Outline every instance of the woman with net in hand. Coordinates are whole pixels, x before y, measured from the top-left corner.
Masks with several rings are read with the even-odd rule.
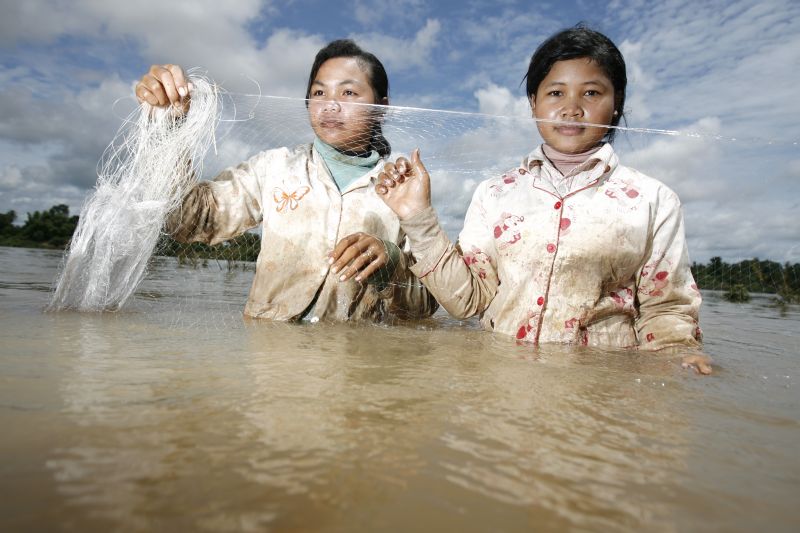
[[[225,170],[213,180],[200,182],[184,197],[181,207],[170,215],[167,228],[177,241],[217,244],[260,225],[262,229],[261,248],[245,313],[249,317],[279,320],[382,320],[390,314],[404,318],[429,317],[438,305],[407,267],[411,260],[397,216],[376,196],[372,182],[391,150],[382,132],[379,106],[388,104],[389,82],[381,61],[349,40],[337,40],[318,51],[310,73],[306,95],[310,124],[316,136],[312,144],[262,151],[236,167]],[[183,70],[177,65],[153,66],[134,89],[139,100],[154,106],[173,106],[178,114],[190,110],[192,89]]]

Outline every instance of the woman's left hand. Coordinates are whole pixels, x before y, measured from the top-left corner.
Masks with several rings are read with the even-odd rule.
[[[331,271],[335,274],[340,274],[339,281],[345,281],[355,276],[355,280],[359,282],[365,281],[375,272],[388,263],[388,257],[384,243],[379,239],[371,235],[361,232],[343,237],[337,244],[333,251],[328,254]]]
[[[699,374],[707,375],[712,373],[712,359],[706,355],[698,354],[692,354],[690,355],[686,355],[682,357],[682,362],[681,366],[684,368],[694,368]]]

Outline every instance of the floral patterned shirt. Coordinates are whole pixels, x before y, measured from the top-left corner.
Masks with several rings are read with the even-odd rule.
[[[410,258],[406,241],[397,217],[375,193],[371,178],[384,167],[381,163],[340,192],[320,156],[310,144],[291,149],[281,148],[262,152],[236,167],[225,170],[213,180],[198,183],[184,199],[181,208],[171,215],[167,228],[178,241],[218,244],[259,225],[262,229],[261,249],[257,261],[255,276],[245,308],[245,314],[252,317],[279,320],[296,320],[306,315],[312,320],[382,320],[388,313],[407,318],[425,317],[433,313],[439,306],[407,266]],[[391,280],[381,291],[375,283],[339,282],[338,276],[330,272],[327,255],[341,238],[360,231],[405,248]]]
[[[544,156],[540,147],[504,175],[482,182],[473,196],[457,246],[453,246],[441,228],[431,207],[402,222],[417,263],[411,268],[452,316],[464,318],[478,314],[484,327],[532,343],[553,342],[658,349],[670,346],[699,347],[698,311],[702,299],[690,271],[680,203],[675,193],[658,181],[619,164],[612,147],[608,144],[564,178]]]

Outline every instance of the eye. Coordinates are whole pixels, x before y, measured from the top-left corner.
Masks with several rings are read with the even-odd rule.
[[[317,89],[312,92],[311,96],[317,97],[325,95],[321,89]]]
[[[345,96],[357,96],[357,92],[356,94],[353,90],[348,89],[343,92],[344,97]]]
[[[552,90],[547,93],[548,96],[553,96],[555,97],[562,96],[562,92],[558,90]]]
[[[599,96],[600,94],[601,93],[597,90],[592,89],[588,90],[585,93],[586,96]]]

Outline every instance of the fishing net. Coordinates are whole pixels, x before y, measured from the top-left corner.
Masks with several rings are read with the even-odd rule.
[[[189,187],[265,150],[311,143],[314,139],[308,116],[315,105],[343,105],[288,98],[226,92],[193,73],[192,105],[187,117],[143,107],[126,120],[99,165],[97,186],[85,203],[51,303],[51,309],[116,310],[123,307],[155,265],[160,269],[207,270],[203,283],[217,283],[214,273],[238,271],[251,278],[263,237],[258,227],[219,244],[177,242],[164,228],[167,216],[177,208]],[[619,126],[614,145],[622,163],[658,179],[677,192],[682,201],[692,268],[699,287],[733,301],[746,301],[756,294],[779,305],[797,304],[800,293],[800,231],[793,221],[798,210],[800,161],[795,139],[740,139],[726,136],[718,119],[707,118],[678,131]],[[419,148],[431,176],[433,203],[445,230],[455,241],[474,190],[481,181],[513,168],[542,141],[531,116],[503,116],[390,106],[349,105],[351,118],[380,122],[394,158]],[[740,162],[750,157],[764,161],[762,175],[749,177]],[[247,296],[248,284],[239,287],[242,306]],[[295,203],[290,195],[283,199],[287,210]]]

